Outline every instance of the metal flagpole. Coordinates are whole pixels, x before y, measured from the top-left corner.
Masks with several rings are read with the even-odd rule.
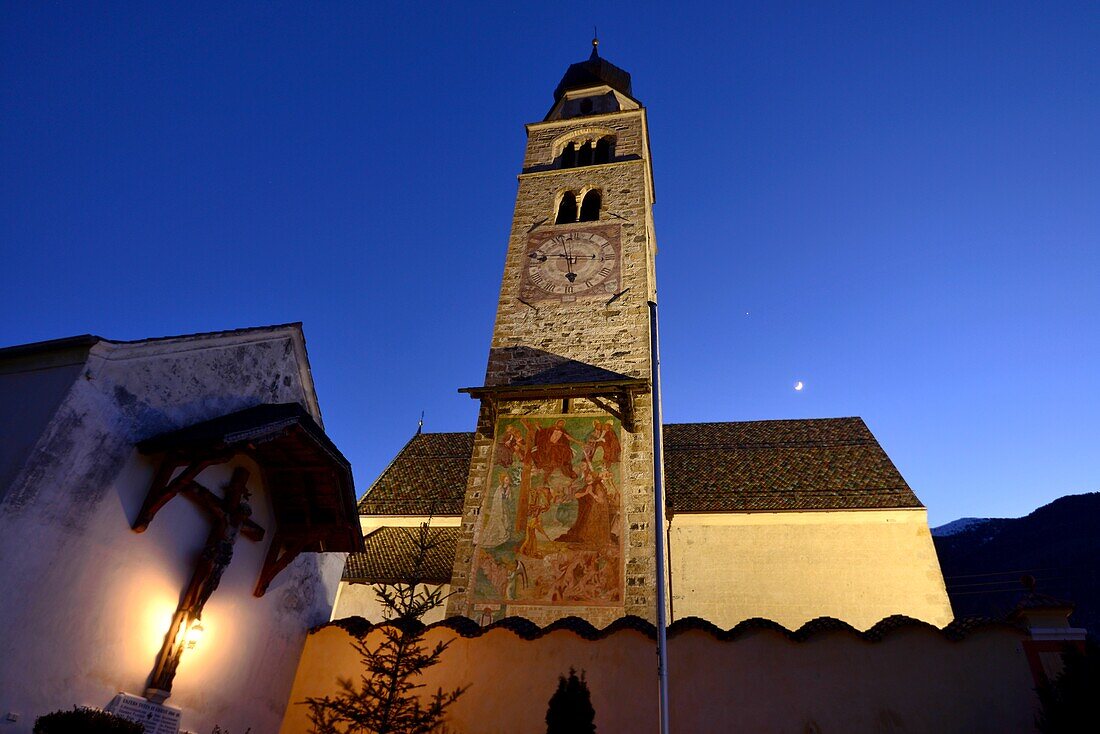
[[[657,305],[654,301],[648,301],[650,311],[651,387],[654,451],[654,533],[656,542],[657,632],[660,734],[670,734],[670,717],[669,712],[666,622],[665,534],[664,529],[663,445],[659,374],[658,320]]]

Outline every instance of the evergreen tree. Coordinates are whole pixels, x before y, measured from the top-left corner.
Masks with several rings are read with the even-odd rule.
[[[306,699],[304,703],[310,707],[311,734],[426,734],[439,731],[446,717],[446,711],[465,691],[467,687],[459,687],[445,693],[441,687],[423,704],[416,692],[424,685],[413,682],[423,671],[437,663],[450,642],[441,642],[428,650],[423,643],[423,615],[445,603],[446,597],[439,587],[431,588],[423,583],[425,563],[428,555],[439,543],[439,531],[424,523],[417,529],[410,529],[416,546],[414,567],[407,582],[380,586],[376,590],[377,597],[386,610],[387,624],[381,628],[382,641],[369,645],[366,632],[355,640],[354,647],[360,656],[364,670],[357,683],[349,679],[338,679],[340,690],[337,695]]]
[[[594,722],[595,714],[584,672],[578,677],[574,668],[570,668],[568,678],[561,676],[556,690],[550,699],[546,716],[547,734],[595,734],[596,730]]]

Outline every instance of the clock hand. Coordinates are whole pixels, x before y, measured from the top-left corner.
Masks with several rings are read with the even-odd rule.
[[[565,243],[567,241],[563,238],[561,241],[562,248],[564,252],[567,263],[568,271],[565,275],[566,279],[571,283],[575,282],[577,275],[576,273],[572,272],[572,267],[576,260],[577,259],[572,257]]]
[[[607,301],[606,305],[610,305],[617,300],[629,290],[629,287],[619,292],[614,295]]]

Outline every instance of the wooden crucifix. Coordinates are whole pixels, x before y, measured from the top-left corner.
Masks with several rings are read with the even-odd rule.
[[[146,511],[152,508],[154,513],[176,494],[182,494],[210,515],[212,525],[205,545],[198,559],[189,584],[182,595],[149,680],[146,697],[159,703],[167,698],[190,631],[200,618],[205,604],[220,583],[221,576],[231,560],[236,539],[240,535],[254,541],[263,540],[265,530],[250,519],[251,508],[247,501],[250,496],[246,486],[249,475],[248,469],[236,468],[222,498],[194,481],[201,468],[195,471],[203,462],[196,462],[170,482],[162,475],[159,487],[155,484],[134,526],[139,533],[146,528],[152,514]],[[168,477],[175,470],[166,469]]]

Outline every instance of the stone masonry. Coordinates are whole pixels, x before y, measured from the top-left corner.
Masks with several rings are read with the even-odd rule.
[[[654,258],[656,251],[652,221],[653,190],[644,107],[528,124],[528,142],[516,202],[485,381],[486,386],[506,385],[570,360],[635,379],[651,377],[649,300],[655,300]],[[653,522],[653,449],[652,394],[646,393],[635,397],[635,433],[623,432],[622,471],[624,594],[622,607],[526,606],[523,615],[540,625],[575,614],[601,627],[626,613],[656,621],[655,540]],[[564,231],[611,223],[620,225],[622,295],[609,304],[610,296],[580,297],[574,302],[540,301],[533,307],[518,301],[530,231]],[[475,529],[486,494],[494,439],[493,410],[483,401],[476,433],[452,581],[448,614],[474,617],[470,591]],[[532,399],[497,403],[496,415],[577,413],[598,417],[607,414],[589,400]],[[554,225],[556,209],[564,191],[582,192],[597,188],[603,197],[599,221]],[[557,158],[570,141],[605,136],[615,138],[609,163],[558,169]],[[593,89],[593,94],[607,94],[607,87]]]

